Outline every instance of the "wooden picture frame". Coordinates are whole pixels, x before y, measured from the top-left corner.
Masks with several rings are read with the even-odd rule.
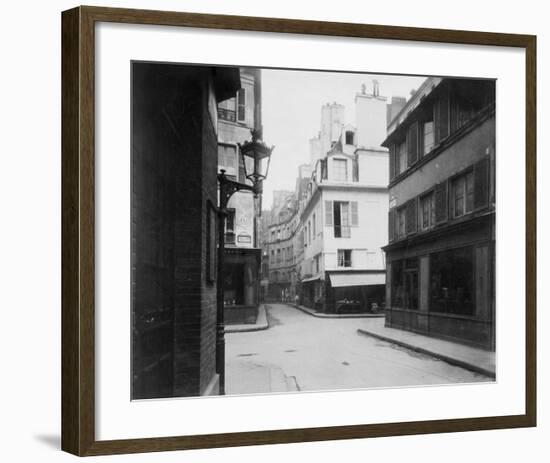
[[[480,430],[536,426],[536,36],[526,35],[310,21],[123,9],[81,6],[62,13],[62,450],[81,456],[299,442]],[[94,256],[95,204],[94,147],[95,127],[94,96],[95,57],[94,28],[97,22],[106,22],[317,35],[459,44],[472,44],[525,49],[526,60],[526,250],[526,352],[525,413],[521,415],[357,425],[245,432],[188,436],[177,436],[105,441],[95,439],[95,322],[94,318],[95,278]]]

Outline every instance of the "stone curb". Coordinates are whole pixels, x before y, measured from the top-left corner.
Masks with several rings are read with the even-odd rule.
[[[328,314],[315,312],[314,310],[301,306],[294,304],[286,304],[312,316],[319,318],[328,318],[333,319],[344,318],[348,319],[357,318],[381,318],[385,317],[385,313],[373,314]]]
[[[265,330],[269,328],[269,324],[267,319],[266,306],[267,305],[261,304],[258,309],[258,314],[257,319],[255,324],[225,325],[225,333],[237,333],[258,331]]]
[[[471,363],[436,352],[389,337],[363,329],[357,329],[357,333],[364,335],[373,337],[384,341],[389,342],[414,351],[437,358],[448,363],[492,378],[495,379],[496,375],[495,371],[488,370]]]

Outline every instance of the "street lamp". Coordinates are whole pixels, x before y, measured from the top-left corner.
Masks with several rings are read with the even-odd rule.
[[[252,140],[238,145],[245,170],[245,176],[249,183],[242,183],[228,178],[225,174],[225,170],[221,169],[217,177],[219,185],[219,209],[217,286],[217,316],[216,339],[216,362],[219,379],[219,390],[221,395],[225,394],[225,345],[224,300],[224,261],[225,239],[225,220],[227,216],[227,205],[229,200],[234,193],[241,190],[252,191],[256,197],[262,193],[263,187],[263,181],[266,177],[269,169],[270,159],[274,147],[268,147],[261,139],[261,130],[251,130]]]

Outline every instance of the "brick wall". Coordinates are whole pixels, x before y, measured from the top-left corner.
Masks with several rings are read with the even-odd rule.
[[[148,373],[147,385],[134,398],[177,396],[196,396],[202,394],[215,376],[216,283],[207,280],[207,234],[208,203],[217,204],[216,168],[217,164],[217,137],[208,110],[208,97],[211,87],[211,69],[207,68],[140,63],[134,66],[133,133],[133,174],[143,181],[135,183],[132,208],[133,219],[132,238],[133,245],[132,304],[134,319],[141,317],[138,311],[153,305],[170,313],[163,325],[166,332],[157,341],[164,341],[160,352],[158,342],[151,344],[155,358],[169,361],[162,383],[158,383],[155,372]],[[150,321],[142,329],[133,331],[133,346],[144,345],[145,334],[155,323]],[[133,348],[133,364],[139,368],[152,359],[141,354],[145,351]],[[149,265],[150,255],[166,256],[157,265]],[[147,151],[147,159],[135,154]],[[140,217],[149,217],[150,227]],[[170,341],[166,350],[166,338]]]

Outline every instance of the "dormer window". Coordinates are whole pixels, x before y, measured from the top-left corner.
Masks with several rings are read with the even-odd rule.
[[[354,143],[354,132],[352,131],[346,131],[345,134],[345,144],[349,145],[353,145]]]
[[[348,180],[347,163],[347,159],[333,159],[333,177],[334,181],[341,182],[347,182]]]

